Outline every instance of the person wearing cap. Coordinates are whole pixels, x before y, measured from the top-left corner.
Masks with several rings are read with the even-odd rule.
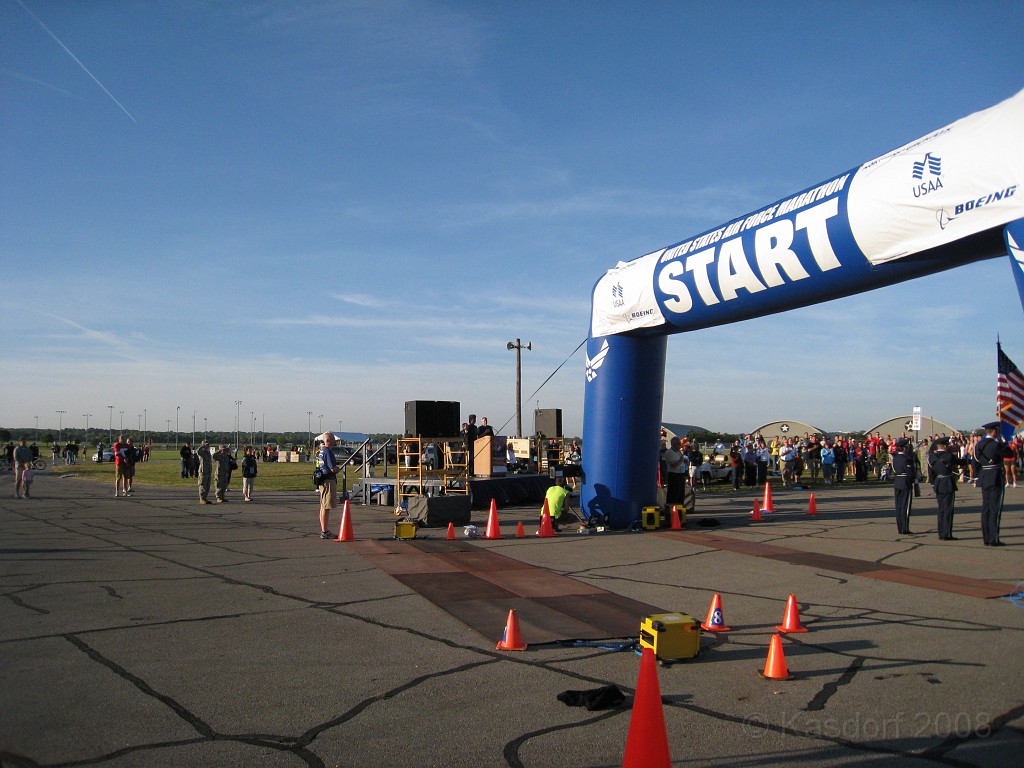
[[[893,457],[892,462],[894,477],[894,484],[895,514],[898,533],[902,535],[912,534],[909,527],[913,495],[913,490],[917,477],[917,470],[913,455],[908,451],[909,441],[905,438],[901,438],[896,441],[896,453]]]
[[[1006,454],[1005,445],[998,436],[1001,422],[995,421],[983,425],[986,435],[979,440],[974,449],[974,462],[975,474],[978,479],[982,494],[981,525],[983,541],[986,546],[1004,546],[999,537],[1005,480],[1003,460]]]
[[[226,495],[230,482],[232,470],[237,469],[237,463],[231,455],[229,446],[224,444],[218,452],[213,455],[213,459],[217,464],[216,499],[217,503],[228,503]]]
[[[208,498],[212,480],[212,457],[209,441],[204,439],[196,452],[198,463],[198,472],[199,504],[211,504]]]
[[[952,534],[955,496],[957,489],[958,468],[967,463],[949,450],[949,437],[939,436],[933,443],[933,449],[929,455],[928,462],[929,481],[934,489],[938,506],[937,520],[938,538],[943,541],[956,540]]]
[[[585,522],[577,513],[573,511],[568,502],[569,491],[565,486],[565,481],[564,477],[558,477],[553,485],[548,488],[545,494],[545,502],[540,513],[543,520],[543,510],[548,510],[554,532],[559,532],[562,524],[570,522],[583,524]]]
[[[320,510],[319,517],[321,530],[320,535],[321,539],[330,539],[329,526],[330,511],[337,505],[337,479],[338,467],[332,447],[337,443],[333,432],[328,431],[319,437],[322,445],[316,456],[317,468],[326,472],[326,480],[319,486],[320,500]]]

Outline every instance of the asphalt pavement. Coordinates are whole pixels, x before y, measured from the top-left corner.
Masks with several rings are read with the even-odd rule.
[[[621,637],[590,644],[534,643],[521,652],[496,651],[504,626],[484,634],[382,570],[350,543],[319,540],[316,493],[260,492],[246,505],[236,490],[227,505],[199,506],[194,488],[138,488],[133,498],[112,498],[112,485],[38,473],[31,499],[15,499],[12,486],[0,502],[0,757],[3,766],[520,766],[531,768],[622,765],[640,660]],[[1024,578],[1024,489],[1008,489],[1001,549],[982,546],[978,521],[979,491],[969,487],[960,494],[953,542],[938,541],[930,489],[916,503],[911,536],[896,535],[891,489],[881,484],[848,484],[815,490],[817,515],[808,515],[808,491],[776,491],[774,513],[753,524],[749,513],[758,489],[701,496],[684,532],[615,532],[515,538],[516,523],[536,531],[537,509],[501,510],[502,540],[472,539],[473,546],[635,601],[704,619],[714,593],[720,594],[728,633],[704,633],[698,657],[656,668],[673,766],[1017,765],[1024,746],[1024,600],[976,596],[976,587],[1013,596]],[[792,593],[807,632],[782,637],[788,680],[764,679],[767,651]],[[395,518],[389,508],[357,505],[351,511],[356,540],[390,542]],[[624,706],[592,711],[561,703],[558,693],[609,686],[626,693]],[[445,530],[419,530],[418,541],[444,541]]]

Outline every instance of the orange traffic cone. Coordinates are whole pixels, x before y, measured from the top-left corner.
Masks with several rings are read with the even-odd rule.
[[[707,631],[718,632],[723,632],[730,631],[729,627],[725,625],[722,609],[721,598],[719,593],[715,593],[712,599],[705,622],[701,624],[701,628]]]
[[[526,650],[527,645],[522,639],[517,614],[515,609],[510,609],[508,616],[504,633],[502,639],[496,646],[496,650],[519,651]]]
[[[488,539],[502,539],[498,518],[498,514],[496,505],[496,501],[493,498],[491,501],[486,532],[483,538]]]
[[[671,762],[654,650],[645,646],[642,651],[639,674],[627,738],[622,768],[670,768]]]
[[[352,527],[349,501],[346,499],[344,504],[337,542],[349,542],[354,541],[353,526]]]
[[[771,640],[764,670],[762,674],[767,679],[771,679],[784,680],[790,677],[785,660],[781,636],[775,633]]]
[[[765,513],[774,513],[775,511],[773,506],[770,482],[766,482],[765,485],[764,495],[762,505],[762,511]]]
[[[446,540],[455,540],[456,536],[453,522],[449,522],[447,531]]]
[[[753,505],[753,509],[751,515],[751,521],[757,522],[762,521],[761,510],[760,504],[759,500],[755,499]]]
[[[519,521],[517,525],[516,538],[525,538],[526,534],[525,533],[523,521]]]
[[[801,625],[797,600],[795,595],[791,594],[788,597],[783,623],[776,626],[777,630],[784,633],[801,633],[810,631],[807,628]]]
[[[816,516],[817,514],[816,501],[813,492],[810,496],[808,508],[807,513],[810,516]]]
[[[681,523],[679,511],[677,505],[672,505],[671,522],[671,530],[679,530],[683,527]]]
[[[540,526],[538,533],[538,537],[554,537],[558,534],[554,531],[551,517],[549,513],[546,501],[545,502],[544,509],[541,517]]]

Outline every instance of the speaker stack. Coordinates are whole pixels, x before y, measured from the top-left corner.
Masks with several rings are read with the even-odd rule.
[[[405,406],[405,434],[410,437],[431,438],[445,438],[458,437],[460,430],[460,414],[461,404],[456,401],[406,401]]]
[[[562,437],[562,413],[561,409],[535,409],[534,413],[535,421],[534,434],[541,434],[548,438]]]

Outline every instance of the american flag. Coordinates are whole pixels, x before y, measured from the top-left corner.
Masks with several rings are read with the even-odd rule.
[[[1002,350],[1001,345],[997,343],[998,361],[997,392],[997,408],[1000,420],[1010,424],[1015,428],[1024,423],[1024,375]]]

